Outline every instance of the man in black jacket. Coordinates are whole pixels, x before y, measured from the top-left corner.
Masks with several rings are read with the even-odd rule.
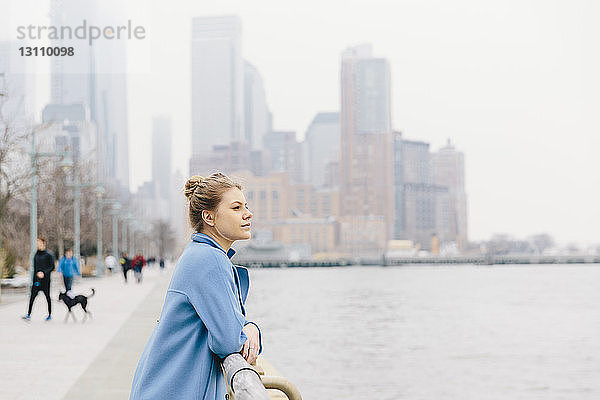
[[[51,306],[50,289],[51,273],[54,269],[55,265],[54,258],[46,249],[46,241],[44,238],[38,237],[37,242],[37,251],[34,257],[33,265],[34,269],[34,274],[29,303],[28,311],[27,315],[22,318],[29,322],[34,300],[39,292],[42,290],[46,298],[48,310],[48,316],[46,317],[46,321],[51,320]]]
[[[127,257],[127,253],[123,251],[120,261],[125,282],[126,284],[127,282],[127,273],[132,267],[131,260]]]

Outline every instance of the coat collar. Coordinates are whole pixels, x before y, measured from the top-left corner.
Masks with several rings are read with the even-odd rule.
[[[203,243],[207,244],[220,250],[227,255],[230,260],[236,252],[232,247],[227,252],[211,237],[203,233],[198,232],[193,234],[192,234],[191,238],[194,242]]]
[[[249,274],[246,268],[239,266],[232,266],[233,268],[234,279],[239,291],[240,303],[243,315],[245,315],[245,309],[244,305],[249,291]],[[218,249],[224,253],[224,250],[214,239],[207,235],[202,233],[193,233],[191,239],[195,242],[207,244]],[[229,259],[235,254],[235,250],[231,248],[226,253]]]

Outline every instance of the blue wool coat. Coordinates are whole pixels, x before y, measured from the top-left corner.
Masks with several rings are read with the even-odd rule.
[[[247,338],[242,329],[249,322],[245,318],[244,304],[248,293],[249,283],[248,271],[241,267],[234,267],[230,260],[235,252],[232,248],[226,253],[220,245],[207,235],[198,233],[192,235],[192,241],[186,247],[177,264],[167,292],[159,321],[146,345],[137,367],[133,381],[130,400],[163,399],[211,399],[225,399],[226,385],[221,366],[221,360],[231,353],[239,352]]]

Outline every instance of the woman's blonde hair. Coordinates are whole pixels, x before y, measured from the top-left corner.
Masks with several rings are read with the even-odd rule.
[[[185,185],[185,195],[189,202],[189,218],[192,229],[196,232],[200,232],[203,227],[202,210],[215,211],[222,199],[223,194],[230,189],[235,188],[242,190],[242,186],[224,174],[220,173],[215,173],[207,177],[203,177],[196,175],[189,178]]]

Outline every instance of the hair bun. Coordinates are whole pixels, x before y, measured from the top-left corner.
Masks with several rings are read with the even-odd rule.
[[[188,180],[185,185],[185,195],[188,200],[192,197],[196,189],[200,186],[203,181],[203,177],[196,175],[188,179]]]

